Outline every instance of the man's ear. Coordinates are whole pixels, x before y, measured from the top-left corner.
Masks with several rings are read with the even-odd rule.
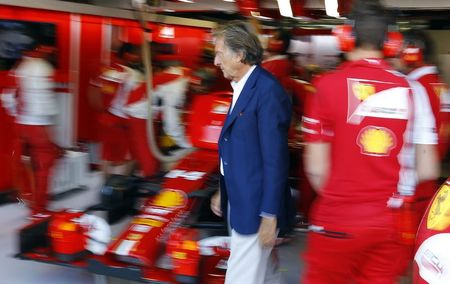
[[[245,51],[238,51],[240,52],[236,53],[236,57],[238,61],[239,62],[244,63],[245,55],[246,55]]]

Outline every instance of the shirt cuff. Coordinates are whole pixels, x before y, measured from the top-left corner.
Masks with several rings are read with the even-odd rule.
[[[260,215],[260,217],[269,218],[276,218],[276,215],[274,214],[267,213],[265,212],[261,212]]]

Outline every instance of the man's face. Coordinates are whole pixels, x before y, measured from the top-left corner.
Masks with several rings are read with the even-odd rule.
[[[404,73],[408,73],[407,67],[404,63],[403,60],[397,57],[393,58],[388,58],[386,59],[391,65],[394,69],[400,72]]]
[[[232,52],[229,48],[225,46],[223,38],[217,38],[215,44],[215,55],[214,62],[215,66],[217,66],[222,70],[224,77],[230,80],[238,81],[238,77],[239,71],[243,64],[241,61],[241,56],[238,54]]]

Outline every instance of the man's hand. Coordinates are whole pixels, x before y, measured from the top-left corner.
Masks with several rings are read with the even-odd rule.
[[[261,222],[258,233],[259,239],[260,242],[262,246],[271,247],[269,246],[274,246],[277,234],[277,221],[276,217],[262,217]]]
[[[211,210],[212,210],[214,214],[220,217],[222,217],[221,205],[221,201],[220,190],[218,190],[212,197],[210,203]]]

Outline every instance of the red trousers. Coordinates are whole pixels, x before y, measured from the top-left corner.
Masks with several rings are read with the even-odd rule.
[[[429,181],[427,181],[419,183],[416,187],[415,200],[416,204],[415,205],[418,211],[418,215],[419,215],[421,219],[423,215],[428,207],[429,204],[432,199],[439,188],[439,186],[437,182],[433,180]]]
[[[395,229],[383,228],[347,228],[344,230],[327,226],[326,228],[327,232],[323,233],[309,232],[307,240],[307,249],[304,256],[305,264],[305,272],[301,283],[308,284],[323,284],[327,283],[340,284],[387,284],[396,283],[401,273],[407,265],[411,257],[412,247],[401,244],[397,241],[397,235]]]
[[[159,169],[159,162],[154,156],[151,152],[149,147],[146,127],[147,119],[142,119],[130,117],[128,120],[129,124],[129,129],[130,149],[132,157],[137,161],[139,166],[142,171],[144,176],[152,176],[158,173]]]
[[[40,212],[46,209],[48,202],[48,181],[51,169],[59,155],[60,151],[58,146],[51,141],[49,134],[50,126],[30,125],[17,124],[18,134],[18,138],[16,144],[16,148],[18,152],[15,156],[15,175],[19,182],[20,194],[23,199],[29,202],[29,205],[33,213]]]
[[[100,123],[101,127],[100,131],[101,149],[101,158],[106,161],[117,162],[121,162],[125,161],[129,152],[128,132],[128,126],[127,119],[116,116],[108,112],[104,112],[100,117]]]

